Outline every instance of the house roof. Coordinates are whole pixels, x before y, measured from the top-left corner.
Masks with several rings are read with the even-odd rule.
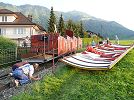
[[[15,13],[7,9],[0,9],[0,14],[13,14]]]
[[[0,25],[36,25],[36,24],[29,20],[29,18],[25,16],[20,12],[14,12],[14,14],[18,17],[12,22],[0,22]]]
[[[15,13],[17,16],[16,21],[15,19],[13,23],[16,24],[18,24],[21,25],[19,24],[24,25],[36,25],[36,24],[29,20],[29,18],[25,16],[20,12],[15,12]]]
[[[43,27],[38,24],[35,25],[41,30],[44,31],[46,31]]]
[[[13,12],[9,10],[5,9],[0,9],[0,14],[15,14],[16,15],[16,19],[12,22],[0,22],[0,25],[36,25],[40,30],[45,31],[46,31],[43,27],[37,24],[32,22],[29,18],[25,16],[20,12]]]
[[[104,37],[99,34],[101,33],[97,33],[87,30],[86,32],[94,34],[100,37],[101,38],[102,38]]]

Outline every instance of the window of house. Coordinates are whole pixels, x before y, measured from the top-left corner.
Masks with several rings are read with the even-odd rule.
[[[24,28],[17,28],[17,29],[16,33],[19,34],[26,34],[26,29]]]
[[[6,35],[6,28],[2,28],[2,30],[0,27],[0,35]]]
[[[6,35],[6,28],[3,28],[2,30],[2,34],[5,35]]]
[[[18,28],[18,34],[21,34],[21,28]]]
[[[5,22],[7,22],[7,16],[5,16]]]
[[[17,29],[15,28],[14,27],[13,34],[17,34]]]
[[[26,28],[23,28],[23,34],[26,34]]]
[[[7,22],[7,16],[2,16],[2,22]]]
[[[4,16],[2,16],[2,22],[4,22]]]
[[[22,35],[23,33],[24,35],[23,28],[20,29]]]

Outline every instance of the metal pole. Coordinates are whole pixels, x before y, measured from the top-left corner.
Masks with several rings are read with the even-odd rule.
[[[54,32],[52,35],[52,40],[53,52],[53,60],[52,71],[54,74],[54,66],[55,68],[54,59]]]
[[[45,58],[45,34],[44,36],[44,60]]]
[[[17,57],[18,59],[17,54],[18,53],[17,50],[18,48],[16,46],[15,51],[15,59],[18,60]]]

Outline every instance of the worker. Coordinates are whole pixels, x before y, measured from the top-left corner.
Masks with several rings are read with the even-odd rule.
[[[31,81],[29,80],[40,80],[40,78],[38,77],[34,77],[33,75],[35,70],[38,68],[39,64],[35,63],[32,65],[31,65],[28,63],[25,64],[17,68],[12,71],[12,75],[15,79],[14,82],[17,87],[18,87],[19,84],[22,85],[27,83]]]
[[[117,35],[115,35],[115,43],[118,44],[119,44],[119,39]]]
[[[109,44],[109,38],[107,36],[106,40],[106,44]]]
[[[23,45],[24,47],[28,47],[30,43],[30,40],[28,36],[23,40]]]
[[[93,39],[91,45],[94,46],[96,45],[95,41]]]

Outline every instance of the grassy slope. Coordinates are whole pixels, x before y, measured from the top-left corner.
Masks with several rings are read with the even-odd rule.
[[[37,82],[33,84],[33,85],[28,92],[24,93],[21,94],[21,95],[11,98],[14,100],[32,100],[30,99],[38,100],[36,99],[43,100],[90,100],[116,100],[114,99],[121,100],[132,100],[134,97],[134,84],[133,86],[134,78],[134,50],[133,50],[127,54],[121,61],[116,64],[112,70],[106,71],[87,71],[81,70],[66,66],[60,67],[57,69],[55,75],[51,75],[45,76],[43,80],[41,82]],[[128,44],[128,42],[124,43],[127,44]]]

